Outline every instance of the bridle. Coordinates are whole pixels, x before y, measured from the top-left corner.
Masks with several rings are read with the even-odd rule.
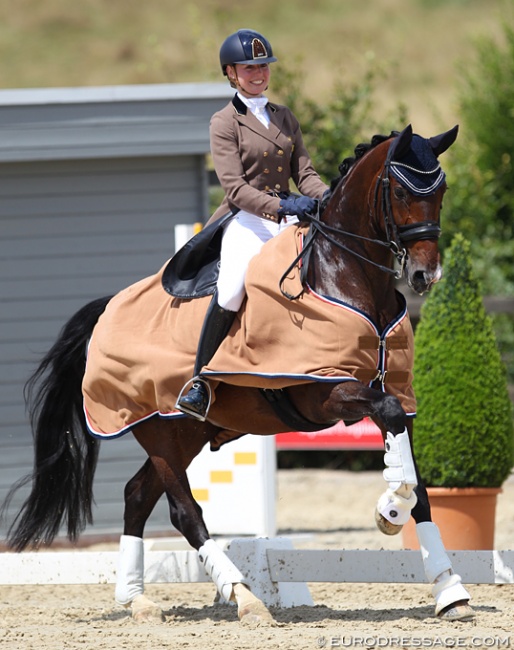
[[[404,245],[407,242],[424,240],[437,239],[442,235],[439,221],[427,220],[413,224],[399,225],[395,223],[391,199],[391,167],[397,163],[392,160],[394,139],[389,148],[384,165],[377,179],[373,195],[373,206],[370,214],[376,213],[379,205],[379,194],[381,198],[380,206],[385,228],[386,240],[366,237],[326,224],[320,220],[321,212],[319,202],[316,214],[306,215],[302,218],[302,222],[310,223],[310,229],[301,251],[284,273],[279,284],[281,293],[290,300],[296,299],[302,294],[292,295],[283,289],[283,281],[292,270],[302,259],[301,273],[302,287],[306,278],[309,257],[315,238],[319,234],[333,245],[372,265],[386,273],[394,275],[395,279],[400,279],[403,275],[408,253]],[[394,256],[399,266],[396,270],[373,261],[350,248],[337,239],[333,235],[350,237],[388,248]],[[417,170],[412,170],[417,174],[434,173]]]
[[[389,147],[383,170],[379,175],[375,187],[373,208],[376,212],[379,192],[381,186],[381,206],[387,239],[388,243],[400,265],[402,273],[397,278],[403,273],[403,266],[407,256],[407,252],[403,245],[405,242],[422,240],[439,239],[441,232],[439,221],[428,220],[399,226],[395,223],[391,200],[391,183],[390,179],[391,167],[401,164],[392,160],[393,148],[394,141]],[[409,168],[415,173],[420,175],[433,173],[433,170],[425,171]]]

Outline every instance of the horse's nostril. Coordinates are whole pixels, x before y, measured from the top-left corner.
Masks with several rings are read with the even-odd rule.
[[[422,282],[426,282],[426,275],[424,271],[419,270],[414,272],[413,276],[413,280],[416,282],[420,283]]]

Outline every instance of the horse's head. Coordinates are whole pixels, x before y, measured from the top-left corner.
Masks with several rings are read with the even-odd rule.
[[[378,293],[384,299],[395,287],[391,279],[386,284],[380,280],[385,275],[399,277],[405,273],[409,285],[420,294],[428,290],[441,277],[441,269],[438,239],[441,232],[440,217],[443,196],[446,189],[445,175],[437,159],[456,140],[458,127],[434,137],[427,139],[413,133],[410,125],[400,133],[395,133],[390,136],[375,136],[369,144],[360,144],[355,149],[355,157],[346,158],[339,167],[340,176],[332,182],[330,197],[324,205],[320,219],[312,219],[311,234],[301,255],[306,258],[309,246],[314,245],[319,263],[319,273],[307,263],[303,265],[303,276],[321,292],[354,304],[357,292],[361,297],[358,307],[369,310],[376,301]],[[363,291],[355,292],[355,286],[363,287],[362,280],[374,295],[365,299]],[[399,264],[400,270],[394,269],[392,253]]]
[[[457,137],[458,127],[434,137],[426,139],[413,133],[410,124],[390,142],[385,162],[377,181],[376,196],[381,196],[381,218],[384,232],[404,267],[406,278],[412,289],[421,295],[442,277],[438,244],[438,238],[441,232],[440,223],[440,214],[443,196],[446,189],[445,175],[437,158],[451,146]]]

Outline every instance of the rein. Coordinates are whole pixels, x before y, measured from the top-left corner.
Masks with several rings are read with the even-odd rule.
[[[381,208],[383,216],[386,234],[386,241],[359,235],[326,224],[320,220],[320,205],[318,201],[317,214],[304,216],[301,221],[311,223],[311,228],[301,251],[286,270],[280,279],[279,286],[281,293],[289,300],[295,300],[302,294],[303,290],[295,295],[290,294],[282,288],[286,277],[300,261],[305,260],[301,270],[302,284],[308,267],[307,263],[316,235],[320,234],[333,245],[372,265],[384,272],[394,275],[395,279],[399,279],[403,276],[407,255],[407,251],[403,244],[408,241],[439,238],[441,231],[439,223],[431,220],[400,226],[396,225],[392,208],[391,197],[390,168],[396,163],[391,160],[393,149],[391,143],[382,172],[378,176],[374,191],[373,210],[377,210],[379,191],[382,187],[381,198]],[[356,252],[333,237],[330,233],[342,235],[372,243],[389,249],[395,257],[400,267],[398,271],[380,264]]]
[[[328,233],[334,233],[338,235],[346,235],[358,239],[374,243],[381,246],[391,249],[394,247],[394,243],[362,236],[334,227],[330,226],[319,220],[319,213],[316,215],[306,215],[302,218],[302,222],[306,222],[311,224],[311,229],[305,240],[304,246],[300,252],[285,271],[280,279],[279,286],[282,295],[289,300],[295,300],[303,293],[303,289],[297,295],[292,295],[283,289],[283,284],[287,276],[297,265],[302,260],[307,261],[317,234],[322,235],[325,239],[338,248],[345,251],[374,266],[387,273],[393,274],[398,279],[402,276],[405,257],[402,257],[401,268],[398,272],[391,268],[379,264],[365,257],[343,244]],[[302,276],[306,273],[308,264],[304,263],[301,270]]]

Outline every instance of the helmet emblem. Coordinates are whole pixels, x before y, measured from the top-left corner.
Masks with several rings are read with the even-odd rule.
[[[254,38],[251,43],[252,47],[252,59],[256,59],[269,56],[268,55],[266,48],[263,42],[259,38]]]

